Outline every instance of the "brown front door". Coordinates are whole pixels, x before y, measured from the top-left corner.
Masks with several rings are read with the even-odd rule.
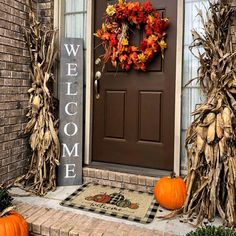
[[[168,36],[167,40],[168,48],[165,53],[165,58],[163,62],[159,55],[148,68],[148,72],[140,72],[134,71],[126,72],[114,69],[111,65],[107,66],[102,74],[99,85],[100,89],[100,98],[97,100],[94,95],[93,122],[93,138],[92,161],[102,162],[144,167],[156,169],[173,170],[174,149],[175,87],[176,29],[177,0],[152,0],[153,6],[161,12],[165,16],[169,17],[171,22],[169,29],[167,30]],[[108,3],[113,3],[114,1],[100,0],[94,2],[94,29],[100,28],[104,17],[104,13]],[[94,60],[104,53],[102,47],[96,47],[101,43],[99,39],[95,39],[94,48]],[[142,37],[142,33],[136,32],[133,42],[138,44]],[[100,70],[100,66],[94,65],[94,73]]]

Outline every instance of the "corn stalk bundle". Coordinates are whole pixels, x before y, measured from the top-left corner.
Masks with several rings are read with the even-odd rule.
[[[14,185],[26,187],[27,190],[38,195],[44,195],[50,190],[54,190],[56,187],[56,168],[59,164],[60,146],[58,136],[58,120],[56,120],[54,113],[54,104],[51,92],[50,82],[54,79],[52,69],[57,54],[55,44],[56,31],[43,26],[38,22],[32,9],[31,1],[30,3],[30,14],[29,12],[30,27],[24,29],[24,34],[29,50],[31,61],[31,68],[30,73],[32,81],[32,86],[28,91],[30,95],[29,106],[29,111],[27,115],[29,119],[24,131],[26,134],[30,134],[29,142],[32,150],[32,156],[30,166],[27,174],[20,177],[15,180]]]
[[[187,131],[186,140],[186,146],[188,158],[188,173],[186,178],[187,190],[187,197],[182,211],[190,218],[196,218],[196,223],[199,224],[206,218],[210,221],[214,220],[215,215],[219,214],[227,227],[236,227],[236,53],[233,49],[230,27],[235,16],[235,10],[224,0],[217,3],[209,2],[209,8],[206,12],[206,18],[199,9],[199,14],[205,32],[201,34],[193,30],[193,41],[190,47],[191,52],[198,58],[200,63],[198,81],[206,99],[201,105],[197,107],[193,113],[194,119]]]

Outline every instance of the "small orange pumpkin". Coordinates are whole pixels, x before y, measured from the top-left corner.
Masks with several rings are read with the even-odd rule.
[[[154,190],[154,195],[158,203],[163,207],[170,210],[174,210],[178,209],[182,207],[186,198],[187,192],[185,183],[182,178],[178,177],[176,177],[174,173],[169,177],[164,177],[159,180],[156,184]]]
[[[130,209],[138,209],[139,207],[140,206],[136,203],[131,203],[129,206]]]
[[[0,218],[0,235],[3,236],[28,236],[28,227],[27,223],[22,216],[18,213],[14,211],[10,211],[5,215],[1,217]]]
[[[95,195],[93,198],[94,201],[100,203],[108,203],[111,199],[111,197],[109,195],[105,194],[97,194],[99,195]]]

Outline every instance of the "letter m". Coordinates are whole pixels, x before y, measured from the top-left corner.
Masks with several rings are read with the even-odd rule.
[[[75,143],[71,150],[70,151],[67,145],[68,144],[63,143],[62,144],[62,150],[63,148],[62,153],[62,157],[71,157],[73,153],[73,157],[77,157],[79,156],[78,151],[78,147],[79,143]]]

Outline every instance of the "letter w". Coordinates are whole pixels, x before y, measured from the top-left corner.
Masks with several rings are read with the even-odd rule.
[[[80,46],[81,45],[77,45],[76,50],[74,48],[74,44],[69,44],[69,47],[68,44],[64,44],[65,47],[68,55],[69,57],[73,51],[73,55],[76,56],[77,53]]]

